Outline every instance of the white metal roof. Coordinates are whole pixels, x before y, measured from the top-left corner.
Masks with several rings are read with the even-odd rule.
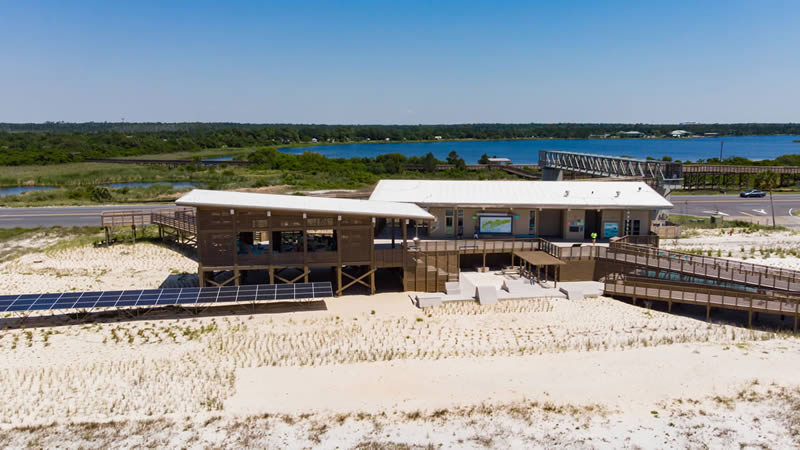
[[[412,203],[320,197],[268,194],[228,191],[219,191],[195,189],[175,201],[178,206],[260,209],[275,211],[287,211],[338,214],[390,218],[404,218],[422,220],[431,220],[435,218],[418,206]]]
[[[575,208],[664,209],[674,206],[644,182],[610,181],[477,181],[451,180],[381,180],[372,193],[370,200],[412,202],[422,206],[498,207],[503,206],[512,207]]]

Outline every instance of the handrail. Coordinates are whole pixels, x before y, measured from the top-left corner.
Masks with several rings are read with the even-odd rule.
[[[762,274],[782,278],[789,278],[793,281],[800,280],[800,271],[738,261],[716,257],[700,256],[683,252],[653,248],[633,244],[619,243],[610,243],[610,249],[617,250],[621,250],[629,253],[646,256],[650,255],[659,258],[666,258],[674,260],[679,260],[689,264],[697,264],[705,266],[724,267],[726,271],[735,270],[757,274]]]
[[[766,311],[797,314],[800,309],[800,298],[793,296],[788,296],[780,298],[758,293],[717,288],[676,286],[676,285],[621,279],[607,279],[604,284],[604,293],[649,298],[660,300],[705,304],[709,307],[716,306],[730,306],[746,308],[752,311],[756,309]],[[717,297],[719,302],[712,302],[712,297]],[[644,293],[636,290],[643,287]],[[777,302],[777,307],[770,307]],[[786,305],[791,305],[787,309]]]

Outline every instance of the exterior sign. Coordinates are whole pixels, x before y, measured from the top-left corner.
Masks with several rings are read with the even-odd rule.
[[[479,227],[480,233],[491,234],[511,234],[513,227],[513,218],[510,216],[489,216],[483,215],[478,217],[479,223]]]
[[[618,236],[618,226],[619,226],[618,222],[604,222],[603,233],[603,238],[610,238]]]

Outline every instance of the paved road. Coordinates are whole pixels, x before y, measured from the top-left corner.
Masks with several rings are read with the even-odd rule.
[[[8,228],[21,227],[26,228],[60,226],[66,227],[81,226],[99,226],[101,213],[105,211],[122,210],[145,210],[171,208],[175,205],[163,204],[156,205],[151,204],[147,205],[126,205],[104,206],[67,207],[8,208],[0,208],[0,228]]]
[[[150,205],[129,205],[73,207],[13,208],[0,208],[0,228],[25,227],[25,228],[46,227],[58,225],[67,227],[74,226],[98,226],[101,211],[140,209],[160,209],[174,206],[168,204]],[[675,214],[698,216],[707,216],[719,212],[730,217],[771,217],[769,198],[743,199],[735,195],[673,195],[670,199],[676,207],[671,211]],[[790,225],[795,224],[800,225],[800,217],[789,217],[791,209],[800,210],[800,194],[781,194],[775,196],[776,216],[782,217],[776,222]]]
[[[698,216],[708,216],[718,212],[728,216],[739,217],[745,216],[756,217],[771,217],[770,203],[769,196],[762,198],[741,198],[737,195],[670,195],[670,200],[675,206],[672,212],[676,214]],[[790,216],[790,210],[800,210],[800,194],[775,194],[774,198],[775,216]]]

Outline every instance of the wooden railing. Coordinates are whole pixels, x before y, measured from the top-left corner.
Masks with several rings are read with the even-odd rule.
[[[403,256],[403,248],[396,248],[394,249],[375,249],[374,251],[376,267],[404,267]]]
[[[800,299],[795,295],[768,294],[719,288],[694,286],[627,279],[608,279],[604,285],[605,294],[618,295],[635,298],[704,305],[708,307],[721,307],[773,313],[797,315],[800,310]]]
[[[134,210],[130,211],[113,211],[103,212],[101,216],[101,226],[105,227],[128,226],[140,226],[152,224],[152,220],[151,211],[147,210]]]
[[[660,235],[653,233],[645,235],[627,235],[620,237],[615,238],[611,238],[609,244],[612,246],[616,244],[631,244],[649,246],[654,247],[658,247],[660,242]]]
[[[188,233],[196,234],[197,230],[196,223],[196,216],[193,209],[183,209],[179,210],[169,209],[163,210],[156,210],[152,212],[152,223],[169,227]]]
[[[611,244],[603,257],[618,262],[623,262],[683,273],[687,273],[707,278],[714,278],[768,288],[800,292],[800,271],[786,269],[714,257],[703,256],[636,245],[621,243]]]
[[[430,241],[420,241],[417,245],[409,241],[409,250],[417,250],[429,252],[457,251],[462,254],[503,253],[507,253],[519,250],[543,250],[544,243],[553,245],[539,238],[521,238],[519,239],[469,239]]]

